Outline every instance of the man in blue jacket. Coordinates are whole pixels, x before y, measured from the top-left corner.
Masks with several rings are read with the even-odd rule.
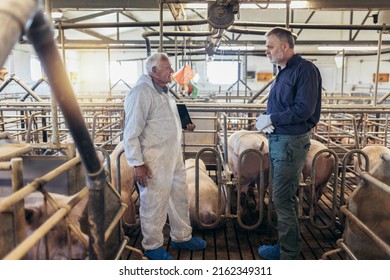
[[[277,27],[266,33],[266,54],[270,61],[278,66],[278,73],[271,87],[268,100],[266,113],[257,118],[256,126],[258,130],[269,134],[269,151],[272,174],[272,199],[278,219],[278,242],[275,246],[265,245],[258,247],[258,252],[261,257],[267,259],[297,259],[301,249],[301,239],[296,207],[296,194],[299,184],[299,180],[310,145],[310,136],[311,130],[320,120],[322,80],[318,68],[311,62],[302,58],[299,54],[295,53],[294,47],[297,36],[288,29]]]

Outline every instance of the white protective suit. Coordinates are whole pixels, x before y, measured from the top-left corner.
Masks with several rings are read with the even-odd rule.
[[[138,82],[126,97],[124,107],[125,111],[124,148],[127,161],[130,166],[138,166],[144,164],[148,167],[152,174],[152,178],[149,178],[147,188],[139,185],[140,199],[140,218],[143,237],[142,245],[145,250],[153,250],[163,245],[164,238],[162,231],[168,215],[171,230],[170,234],[173,241],[178,242],[185,242],[192,238],[192,229],[190,225],[188,202],[188,191],[181,147],[182,127],[174,98],[165,93],[159,93],[155,88],[150,75],[142,75]]]

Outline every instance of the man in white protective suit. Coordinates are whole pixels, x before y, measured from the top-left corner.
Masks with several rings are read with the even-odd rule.
[[[141,230],[143,235],[142,246],[146,257],[155,260],[171,260],[172,257],[163,246],[164,237],[162,231],[168,215],[172,242],[171,247],[175,249],[194,250],[203,250],[206,246],[206,241],[196,237],[192,237],[192,228],[190,224],[185,167],[184,165],[181,147],[182,127],[175,100],[168,92],[167,84],[171,83],[171,77],[173,70],[166,54],[162,53],[155,53],[146,59],[145,65],[147,74],[143,74],[133,88],[126,97],[124,107],[125,111],[124,148],[127,161],[129,165],[134,167],[135,173],[135,179],[139,187],[140,201],[140,212]],[[195,124],[188,124],[186,129],[192,132],[195,128]]]

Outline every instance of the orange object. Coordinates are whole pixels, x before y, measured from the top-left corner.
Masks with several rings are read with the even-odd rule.
[[[188,64],[184,66],[179,70],[175,73],[173,75],[174,80],[179,84],[184,85],[184,84],[188,84],[191,79],[195,76],[195,73],[191,68],[189,64]]]

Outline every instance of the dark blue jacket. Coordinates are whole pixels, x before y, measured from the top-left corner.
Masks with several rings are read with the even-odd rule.
[[[284,69],[279,68],[279,72],[271,86],[268,100],[266,113],[271,115],[271,119],[272,123],[275,128],[274,133],[281,134],[286,134],[297,135],[305,133],[312,129],[318,122],[320,118],[321,108],[321,101],[322,81],[320,73],[317,67],[311,62],[302,58],[299,54],[295,54],[287,63]]]

